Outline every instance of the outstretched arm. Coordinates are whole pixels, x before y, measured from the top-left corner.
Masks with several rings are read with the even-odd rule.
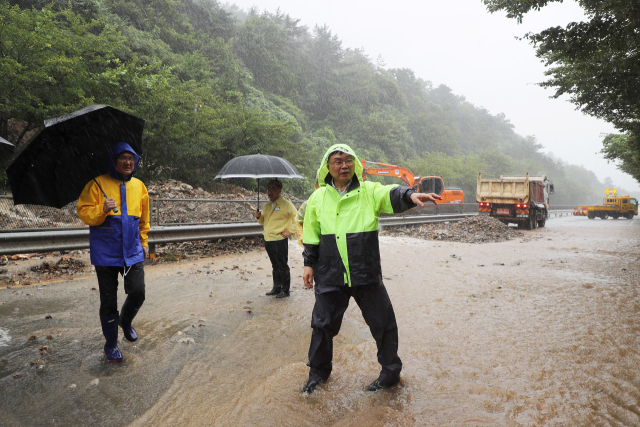
[[[442,200],[442,197],[434,193],[414,193],[410,196],[413,203],[421,207],[422,207],[426,204],[424,203],[433,202],[436,206],[437,204],[436,200]]]

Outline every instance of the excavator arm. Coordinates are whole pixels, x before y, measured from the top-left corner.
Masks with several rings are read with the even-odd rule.
[[[442,178],[435,176],[423,177],[417,176],[410,170],[399,166],[362,160],[363,174],[362,179],[365,180],[367,175],[389,176],[398,178],[403,180],[406,184],[417,192],[442,194],[444,190],[444,184]]]
[[[369,175],[390,176],[402,179],[409,186],[413,188],[416,182],[417,177],[410,170],[397,166],[363,160],[361,161],[363,168],[363,180],[366,180],[366,176]]]

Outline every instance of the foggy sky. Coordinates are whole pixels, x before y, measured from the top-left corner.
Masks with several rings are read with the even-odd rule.
[[[595,173],[601,181],[610,176],[616,185],[632,191],[640,191],[640,185],[632,178],[604,160],[599,152],[602,147],[602,133],[615,133],[614,127],[603,121],[584,115],[565,99],[548,99],[554,92],[535,85],[544,80],[545,67],[535,56],[533,47],[526,42],[514,39],[530,31],[536,32],[549,27],[583,19],[582,11],[573,0],[545,7],[539,12],[531,12],[524,17],[523,24],[519,25],[502,12],[489,15],[481,0],[398,0],[391,2],[344,0],[303,1],[297,0],[235,0],[231,2],[246,10],[255,5],[261,11],[275,12],[277,8],[311,28],[316,24],[327,24],[343,43],[343,48],[361,48],[374,61],[380,54],[388,68],[410,68],[420,77],[432,82],[434,86],[444,84],[476,106],[485,108],[492,114],[504,113],[515,127],[515,132],[523,136],[534,135],[543,146],[543,151],[571,164],[581,165]]]

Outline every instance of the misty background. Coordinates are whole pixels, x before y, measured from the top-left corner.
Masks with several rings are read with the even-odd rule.
[[[584,114],[576,109],[566,98],[550,99],[554,91],[535,85],[545,80],[545,67],[535,55],[534,48],[525,40],[516,39],[528,32],[537,32],[553,26],[561,26],[584,19],[584,12],[574,0],[549,4],[540,10],[526,14],[522,24],[505,17],[505,13],[489,13],[481,0],[469,0],[416,2],[411,0],[400,0],[385,6],[366,2],[329,0],[321,2],[300,2],[293,0],[237,0],[224,6],[233,9],[233,4],[248,11],[253,7],[260,11],[281,11],[300,19],[301,24],[310,26],[327,24],[344,42],[346,46],[361,48],[374,59],[380,56],[388,67],[407,67],[415,71],[416,75],[437,85],[444,84],[476,106],[485,108],[493,114],[504,113],[519,135],[536,137],[544,152],[569,164],[580,165],[595,172],[600,182],[609,176],[615,185],[633,192],[640,192],[638,182],[617,168],[615,164],[606,161],[600,153],[604,134],[617,132],[611,124]]]
[[[553,92],[535,85],[543,80],[544,69],[528,43],[513,37],[580,18],[581,10],[571,2],[544,8],[543,13],[526,15],[523,26],[498,14],[488,14],[481,1],[434,1],[424,5],[402,0],[390,7],[354,2],[302,3],[266,0],[257,7],[250,0],[224,4],[207,0],[86,0],[73,3],[36,1],[0,1],[0,13],[9,30],[2,33],[0,42],[9,47],[5,57],[22,67],[8,67],[0,91],[9,94],[0,116],[0,136],[20,146],[45,120],[94,103],[112,105],[145,119],[143,163],[138,175],[145,180],[172,178],[210,189],[222,185],[212,179],[225,162],[236,156],[258,152],[285,157],[298,167],[307,180],[286,182],[286,190],[302,197],[312,192],[315,171],[324,150],[336,141],[352,145],[363,159],[406,166],[419,175],[442,175],[447,187],[462,187],[466,202],[475,202],[476,175],[548,175],[557,188],[551,204],[572,205],[601,202],[605,189],[614,186],[622,193],[638,192],[638,183],[601,158],[602,134],[614,132],[612,126],[582,114],[564,99],[549,99]],[[255,182],[247,180],[238,183],[255,190]],[[19,49],[27,39],[33,49]]]

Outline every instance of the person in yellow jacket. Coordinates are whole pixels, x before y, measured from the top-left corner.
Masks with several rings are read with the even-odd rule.
[[[145,299],[145,288],[143,264],[148,255],[149,201],[147,190],[143,182],[133,177],[140,159],[138,155],[127,143],[119,142],[113,146],[110,159],[109,173],[98,177],[88,183],[80,195],[77,205],[77,214],[84,223],[90,226],[90,257],[97,274],[100,297],[100,318],[106,342],[104,348],[107,360],[115,362],[123,361],[123,357],[117,345],[118,325],[122,327],[125,338],[129,341],[136,341],[138,336],[131,323]],[[124,277],[124,289],[127,295],[119,314],[117,304],[118,274]]]
[[[266,295],[274,295],[278,298],[288,297],[290,293],[290,270],[288,264],[288,237],[295,233],[294,220],[297,214],[297,210],[291,202],[281,197],[282,185],[281,181],[274,179],[269,182],[267,195],[270,201],[264,205],[264,212],[256,211],[254,215],[260,224],[264,225],[265,248],[272,264],[273,288]]]

